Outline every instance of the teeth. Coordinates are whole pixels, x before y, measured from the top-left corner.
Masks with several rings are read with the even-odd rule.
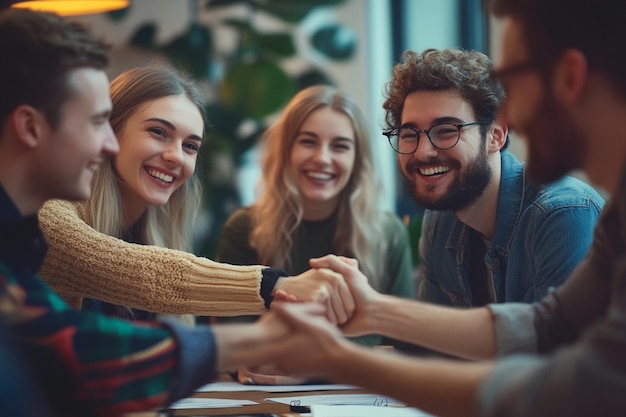
[[[421,174],[426,176],[430,176],[444,173],[449,171],[450,169],[449,167],[445,166],[436,166],[438,167],[425,168],[421,168],[420,171]]]
[[[315,179],[320,180],[330,180],[332,177],[332,175],[330,174],[319,172],[308,172],[307,175],[308,176]]]
[[[150,170],[147,170],[148,174],[163,181],[163,182],[170,183],[173,181],[174,177],[170,175],[167,175],[161,172],[152,169],[148,169]]]

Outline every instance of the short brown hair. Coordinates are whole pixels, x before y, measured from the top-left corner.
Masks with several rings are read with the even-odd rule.
[[[0,12],[0,86],[0,119],[1,123],[18,105],[27,104],[39,109],[45,114],[50,124],[54,127],[58,124],[61,117],[61,104],[71,96],[72,90],[68,83],[68,73],[73,69],[83,67],[103,69],[109,64],[109,46],[92,36],[84,26],[69,21],[54,14],[21,9],[5,9]]]

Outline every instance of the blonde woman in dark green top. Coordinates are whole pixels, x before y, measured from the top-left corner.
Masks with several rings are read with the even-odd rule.
[[[394,214],[382,211],[378,206],[379,190],[373,171],[371,147],[363,118],[357,106],[344,94],[331,86],[314,86],[301,91],[288,104],[278,121],[269,128],[264,137],[266,147],[262,163],[262,176],[259,186],[260,193],[254,206],[238,209],[227,222],[222,233],[218,256],[221,262],[246,265],[269,264],[282,268],[291,274],[310,269],[308,259],[331,254],[344,255],[358,260],[360,269],[369,277],[372,286],[380,292],[413,299],[415,294],[407,232],[401,221]],[[381,336],[369,336],[360,339],[363,344],[374,345],[384,343]]]

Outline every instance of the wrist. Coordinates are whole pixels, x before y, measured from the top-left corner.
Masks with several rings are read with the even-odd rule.
[[[370,331],[373,333],[388,336],[389,331],[395,321],[396,312],[395,311],[398,301],[397,297],[395,297],[384,294],[377,293],[370,301],[366,314],[370,319],[371,327]]]

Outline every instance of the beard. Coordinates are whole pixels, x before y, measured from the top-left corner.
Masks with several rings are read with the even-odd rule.
[[[527,146],[526,172],[530,180],[537,183],[548,183],[558,179],[573,170],[582,167],[583,158],[586,151],[586,143],[583,137],[576,128],[570,115],[565,112],[551,95],[544,95],[533,116],[527,121],[520,124],[520,132],[525,139]],[[550,91],[547,87],[544,91]]]
[[[460,175],[456,177],[442,197],[434,198],[420,193],[415,180],[403,171],[402,172],[407,182],[410,195],[417,205],[431,210],[446,211],[459,211],[467,207],[481,196],[492,177],[492,171],[487,159],[486,148],[486,142],[485,140],[477,156]],[[406,166],[406,172],[416,172],[420,166],[431,165],[438,165],[438,160],[431,160],[426,162],[414,161]],[[453,169],[460,169],[460,164],[456,161],[448,162]]]

